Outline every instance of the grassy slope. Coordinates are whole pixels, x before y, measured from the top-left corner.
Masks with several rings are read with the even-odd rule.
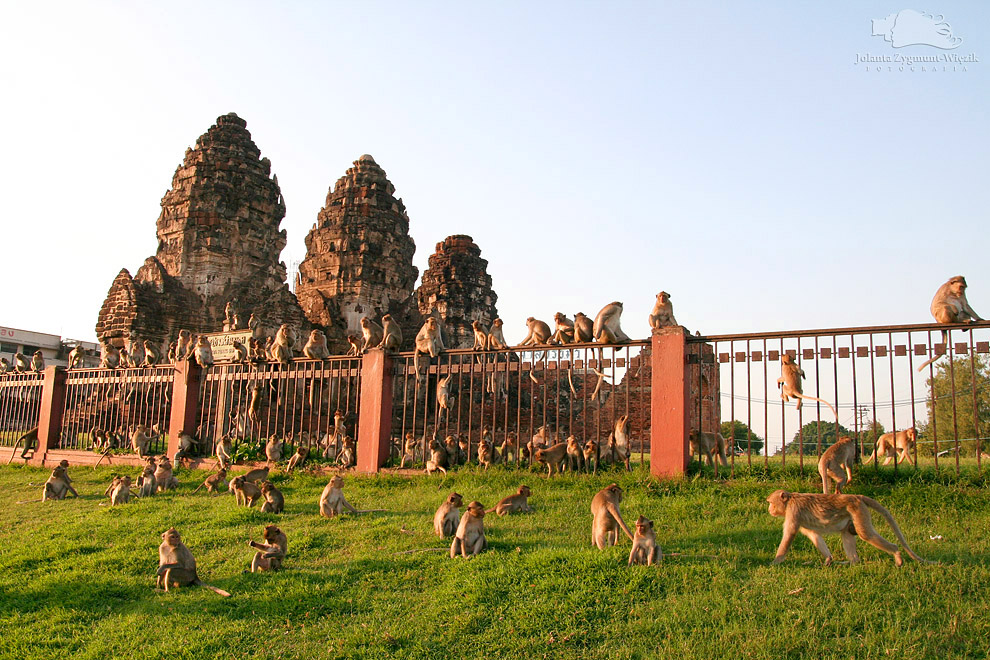
[[[390,511],[326,521],[315,514],[325,476],[276,477],[287,498],[287,514],[277,516],[235,507],[232,498],[189,494],[204,475],[180,470],[181,491],[120,507],[99,506],[112,470],[71,469],[82,499],[50,503],[16,501],[37,498],[48,471],[12,466],[0,469],[0,657],[233,657],[282,658],[305,657],[537,658],[722,657],[986,657],[990,646],[990,496],[981,478],[923,473],[892,480],[887,472],[863,474],[850,491],[873,495],[892,510],[916,552],[940,564],[926,567],[910,561],[899,571],[887,555],[861,543],[862,565],[824,568],[811,544],[799,537],[785,565],[770,568],[782,524],[765,513],[764,497],[776,487],[813,492],[816,482],[795,472],[742,473],[728,483],[705,478],[659,483],[639,472],[546,480],[534,474],[494,470],[487,476],[464,470],[446,477],[346,477],[345,495],[359,508],[387,507]],[[533,488],[534,515],[486,519],[491,551],[471,561],[452,560],[441,552],[395,553],[445,545],[432,535],[432,513],[451,488],[491,506],[523,481]],[[614,479],[628,491],[622,508],[629,523],[641,513],[655,519],[658,538],[669,557],[658,567],[625,567],[629,540],[606,552],[589,549],[591,496]],[[198,587],[165,594],[151,589],[161,531],[175,524],[198,560],[201,578],[235,594],[228,600]],[[289,536],[289,557],[281,574],[244,574],[252,553],[247,544],[269,522],[277,522]],[[890,529],[878,522],[880,532],[892,539]],[[829,545],[842,556],[837,537]]]

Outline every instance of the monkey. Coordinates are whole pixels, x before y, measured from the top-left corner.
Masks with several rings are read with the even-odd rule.
[[[130,440],[133,451],[138,454],[139,458],[145,458],[148,454],[149,447],[152,440],[156,439],[157,436],[150,435],[146,425],[142,424],[138,424],[132,433]]]
[[[574,342],[575,333],[574,322],[560,312],[554,314],[555,326],[555,331],[550,339],[550,343],[557,344],[565,344]]]
[[[193,353],[195,361],[203,370],[207,370],[214,365],[214,361],[212,347],[208,339],[205,335],[199,335],[196,340]]]
[[[781,357],[781,375],[777,381],[778,387],[781,391],[781,398],[786,404],[792,396],[797,400],[796,409],[801,410],[803,399],[818,401],[826,405],[837,419],[837,413],[834,407],[828,402],[822,399],[803,394],[803,386],[802,381],[805,377],[805,372],[796,364],[793,356],[785,352]]]
[[[586,468],[590,466],[591,471],[596,474],[598,469],[601,457],[601,453],[597,442],[593,440],[588,440],[583,448],[583,452]]]
[[[265,450],[267,460],[274,463],[280,461],[282,456],[283,441],[277,438],[274,434],[266,443]]]
[[[287,554],[287,538],[284,532],[275,525],[266,525],[263,533],[264,543],[259,543],[252,540],[248,545],[258,550],[253,557],[250,569],[252,573],[263,571],[276,571],[281,569],[282,562]]]
[[[144,468],[141,475],[138,476],[137,481],[138,491],[136,496],[143,497],[149,497],[155,494],[157,490],[157,482],[155,476],[156,469],[153,462],[149,462]]]
[[[237,476],[230,480],[228,488],[235,496],[235,500],[238,506],[242,504],[247,507],[252,507],[255,502],[261,498],[261,490],[255,483],[245,480],[243,476]]]
[[[465,558],[474,557],[488,547],[487,540],[484,533],[483,520],[485,513],[485,507],[478,501],[472,501],[468,506],[464,516],[460,520],[450,550],[450,557],[454,558],[459,554]]]
[[[146,352],[143,341],[138,338],[135,334],[131,334],[129,338],[127,348],[131,367],[139,368],[144,366],[147,358]]]
[[[585,458],[581,447],[577,439],[574,435],[570,435],[566,440],[567,469],[572,472],[582,472],[585,468]]]
[[[435,432],[429,444],[431,452],[431,456],[430,460],[426,461],[426,474],[432,474],[432,472],[439,470],[446,476],[446,467],[448,467],[448,456],[444,445],[439,442]]]
[[[113,484],[110,493],[111,506],[128,503],[131,498],[130,490],[131,482],[130,476],[124,476],[119,478],[115,478],[115,484]]]
[[[24,444],[20,457],[25,460],[29,458],[28,454],[33,455],[38,443],[38,427],[36,426],[20,436],[12,448],[11,455],[8,460],[8,466],[13,459],[18,446],[23,442]]]
[[[390,314],[385,314],[382,318],[382,338],[378,346],[386,351],[400,351],[403,339],[401,328],[397,322],[395,322]]]
[[[548,324],[533,317],[528,317],[526,322],[528,329],[528,335],[520,342],[519,346],[535,345],[548,343],[551,336],[551,332]]]
[[[497,461],[497,455],[489,433],[486,428],[485,433],[487,433],[487,438],[484,434],[478,445],[478,457],[479,465],[487,471],[491,465]]]
[[[508,345],[504,338],[502,327],[503,327],[503,322],[499,317],[493,320],[491,328],[488,333],[487,350],[499,350],[508,348]]]
[[[629,567],[634,564],[651,566],[662,559],[662,549],[656,542],[653,521],[640,514],[635,525],[636,529],[628,562]]]
[[[627,471],[631,470],[631,453],[629,437],[629,413],[619,416],[614,425],[612,440],[609,444],[609,449],[610,459],[617,461],[622,461],[625,465]]]
[[[447,463],[450,468],[467,462],[469,455],[467,441],[462,439],[459,435],[448,435],[445,440],[444,444],[447,455]],[[464,448],[462,449],[461,444],[462,440],[464,443]]]
[[[190,331],[185,329],[180,329],[178,335],[175,356],[176,362],[192,358],[194,345]]]
[[[878,457],[887,455],[882,465],[888,465],[898,452],[897,461],[901,463],[908,461],[916,465],[912,452],[916,443],[916,432],[913,427],[906,430],[882,434],[877,440],[875,449],[868,461],[875,461]]]
[[[449,382],[451,377],[449,374],[438,381],[436,390],[437,408],[437,413],[438,417],[444,413],[449,416],[450,408],[450,402],[451,396],[449,390]]]
[[[613,483],[600,491],[593,497],[591,504],[591,512],[594,517],[591,536],[592,546],[602,550],[608,545],[616,545],[619,537],[619,527],[632,540],[633,536],[623,520],[619,508],[623,491],[617,484]]]
[[[431,359],[436,357],[445,350],[437,320],[431,316],[426,320],[416,336],[414,346],[414,368],[417,374],[417,380],[425,380],[425,374],[422,374],[419,364],[419,355],[422,353],[429,355]]]
[[[121,480],[121,476],[114,476],[110,484],[105,491],[104,494],[105,497],[109,497],[115,488],[120,484]]]
[[[6,375],[10,371],[11,367],[10,362],[4,357],[0,357],[0,375]]]
[[[334,475],[324,489],[319,499],[320,515],[327,518],[332,518],[342,513],[344,509],[356,514],[360,512],[349,503],[348,503],[341,490],[344,484],[343,478],[338,475]]]
[[[335,462],[338,457],[338,453],[337,440],[334,434],[330,431],[324,434],[319,446],[323,448],[322,455],[324,459]]]
[[[851,467],[854,461],[856,448],[854,441],[849,436],[844,436],[823,452],[818,463],[818,471],[822,480],[823,494],[829,494],[830,479],[836,481],[836,492],[841,493],[843,488],[852,478]]]
[[[166,456],[163,456],[159,462],[154,473],[154,478],[157,484],[157,488],[158,492],[176,489],[178,486],[178,480],[173,474],[172,465]]]
[[[367,353],[370,349],[378,346],[382,343],[384,335],[384,329],[368,317],[362,317],[360,322],[362,329],[363,343],[361,351],[362,354]]]
[[[574,318],[574,343],[588,343],[592,341],[594,336],[594,326],[591,319],[581,312],[577,312]]]
[[[289,461],[286,470],[287,474],[293,472],[297,467],[302,468],[309,454],[309,447],[301,445],[297,447],[295,452]]]
[[[93,450],[97,452],[107,452],[114,447],[113,436],[99,427],[94,427],[90,433],[93,444]]]
[[[260,341],[264,336],[261,319],[255,314],[251,313],[248,320],[248,327],[251,331],[251,340]]]
[[[903,566],[903,560],[898,546],[888,541],[877,532],[872,524],[871,509],[882,515],[909,556],[920,563],[930,563],[914,553],[890,512],[874,499],[862,495],[844,494],[807,494],[776,490],[766,500],[769,504],[768,510],[772,516],[784,518],[783,536],[772,564],[778,564],[784,561],[790,546],[798,532],[804,534],[816,547],[825,559],[825,566],[831,565],[833,558],[822,536],[831,533],[840,532],[844,551],[850,564],[856,564],[859,560],[856,544],[857,536],[874,546],[893,555],[897,567]]]
[[[200,445],[198,438],[185,430],[181,430],[179,437],[179,447],[173,457],[176,460],[190,458],[194,452],[198,452]]]
[[[80,342],[70,351],[68,358],[68,369],[75,369],[83,367],[83,365],[85,354],[85,350]]]
[[[277,331],[271,347],[271,355],[272,361],[279,362],[283,364],[287,364],[291,362],[293,358],[293,346],[295,342],[295,335],[288,324],[282,324]]]
[[[215,453],[219,467],[228,471],[232,464],[232,454],[233,450],[231,440],[228,436],[222,436],[215,446]]]
[[[33,355],[31,361],[31,370],[37,373],[43,372],[45,368],[45,363],[42,351],[37,349]]]
[[[68,473],[68,469],[70,465],[68,460],[64,459],[59,462],[59,466],[63,469],[63,475],[67,491],[72,493],[74,497],[79,497],[78,493],[71,484],[73,480],[69,477]]]
[[[266,480],[260,483],[260,490],[261,494],[265,500],[261,507],[261,512],[279,514],[283,512],[284,508],[284,496],[282,492],[274,486],[272,482]]]
[[[359,341],[357,337],[353,334],[349,334],[346,338],[348,342],[350,347],[346,354],[348,356],[355,357],[361,355],[361,346]]]
[[[263,339],[250,339],[249,342],[248,347],[250,354],[250,361],[259,364],[268,361],[270,357],[267,350],[267,342],[272,338],[267,338]]]
[[[13,357],[14,361],[14,373],[27,373],[30,369],[30,362],[27,357],[18,351],[14,353]]]
[[[337,463],[340,467],[347,468],[353,467],[356,463],[356,444],[353,438],[345,434],[341,440],[342,447],[337,459]]]
[[[266,465],[265,467],[252,469],[245,473],[244,477],[246,481],[251,481],[259,484],[268,478],[271,467]]]
[[[567,443],[557,443],[547,448],[537,448],[533,454],[536,461],[547,466],[548,472],[548,477],[561,471],[561,466],[565,460],[567,455]]]
[[[679,325],[674,317],[672,304],[670,301],[670,294],[662,290],[657,296],[655,305],[649,317],[649,324],[652,329],[657,330],[663,327],[675,326]]]
[[[226,480],[227,473],[226,469],[220,468],[217,473],[207,477],[202,484],[193,491],[193,495],[205,486],[207,492],[215,494],[221,492],[221,490],[228,487]]]
[[[399,468],[401,469],[405,467],[407,461],[411,464],[415,462],[416,458],[416,452],[418,445],[414,433],[410,431],[406,433],[403,449],[403,454],[401,458]]]
[[[955,276],[940,286],[932,300],[930,308],[931,313],[937,323],[942,324],[958,323],[979,321],[983,320],[970,306],[966,297],[967,282],[963,276]],[[917,371],[919,372],[943,355],[942,351],[936,353],[933,357],[918,367]],[[942,344],[948,343],[949,330],[942,330]]]
[[[247,407],[247,417],[253,428],[261,426],[261,408],[263,396],[263,388],[261,382],[254,382],[248,388],[249,395]]]
[[[443,538],[455,535],[460,521],[460,512],[459,510],[463,503],[463,499],[461,495],[453,491],[439,507],[434,516],[434,530],[437,536]]]
[[[163,588],[167,593],[170,588],[200,585],[209,589],[222,596],[229,597],[230,593],[216,587],[202,583],[198,578],[195,559],[192,554],[182,541],[178,531],[173,527],[162,534],[163,541],[159,548],[159,566],[156,576],[156,588]]]
[[[177,358],[178,342],[173,340],[169,344],[167,352],[167,360],[169,363],[173,363],[177,362]],[[103,366],[101,363],[101,367]]]
[[[500,455],[502,462],[509,462],[510,458],[514,458],[518,453],[516,440],[517,436],[515,431],[509,431],[506,436],[499,450]]]
[[[500,516],[516,513],[531,513],[534,511],[528,503],[528,499],[531,495],[531,489],[526,485],[520,485],[516,493],[500,500],[496,506],[486,511],[486,513],[495,513]]]
[[[623,310],[623,304],[617,301],[607,304],[597,315],[593,325],[592,334],[595,341],[605,344],[616,344],[627,343],[631,339],[620,329],[620,317]]]
[[[234,339],[231,344],[233,351],[232,363],[242,363],[247,362],[249,354],[248,348],[238,340]]]
[[[120,365],[120,354],[119,350],[107,341],[101,342],[101,355],[100,368],[105,369],[117,369]]]
[[[714,456],[717,451],[720,463],[724,467],[728,466],[726,451],[726,442],[719,432],[711,433],[692,430],[689,438],[690,452],[692,456],[698,455],[700,450],[702,458],[710,467],[714,465]]]
[[[265,340],[264,350],[265,360],[274,362],[278,360],[275,353],[275,337],[269,335]],[[290,354],[287,358],[287,362],[292,359]]]
[[[233,330],[233,321],[234,309],[232,301],[228,301],[225,306],[224,311],[223,331],[226,332]]]
[[[330,354],[327,345],[326,335],[320,329],[313,329],[308,340],[303,349],[303,353],[308,359],[319,360],[325,360],[329,358]]]
[[[473,331],[474,341],[472,350],[479,351],[485,351],[489,350],[490,342],[490,337],[488,329],[478,320],[474,320],[471,324]]]
[[[78,493],[70,486],[65,468],[61,465],[56,465],[53,470],[49,478],[44,485],[42,498],[42,502],[49,500],[63,500],[70,489],[78,498]]]
[[[156,344],[156,343],[146,339],[147,340],[143,340],[143,344],[145,356],[144,366],[151,367],[155,366],[160,362],[162,357],[160,348]]]

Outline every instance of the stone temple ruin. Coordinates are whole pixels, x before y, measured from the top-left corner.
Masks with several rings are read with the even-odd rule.
[[[244,120],[233,113],[221,116],[186,152],[161,203],[162,210],[157,222],[158,249],[133,276],[123,268],[114,280],[99,313],[96,329],[99,340],[122,345],[131,334],[167,344],[182,328],[197,333],[220,331],[228,301],[241,318],[237,327],[246,327],[251,312],[261,319],[269,335],[283,322],[306,332],[312,327],[324,328],[333,351],[344,352],[346,334],[359,334],[362,316],[378,321],[389,312],[403,328],[406,347],[410,347],[424,317],[436,309],[444,323],[448,347],[471,346],[471,322],[477,318],[488,324],[496,317],[496,296],[479,249],[468,235],[451,236],[438,244],[419,290],[414,289],[419,270],[412,263],[416,245],[409,235],[409,216],[384,171],[369,154],[361,156],[334,185],[305,241],[307,252],[300,266],[295,296],[286,284],[286,267],[278,258],[286,243],[286,231],[279,228],[286,208],[270,164],[253,141]]]

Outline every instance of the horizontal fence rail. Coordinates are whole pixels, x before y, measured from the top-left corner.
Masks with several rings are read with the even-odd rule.
[[[958,472],[967,463],[982,469],[990,426],[990,322],[951,325],[921,324],[689,337],[689,342],[707,344],[713,353],[707,358],[718,368],[720,415],[709,414],[708,426],[717,427],[727,440],[730,472],[738,462],[793,464],[815,471],[820,454],[844,434],[855,439],[859,461],[872,466],[893,465],[893,470],[913,469],[918,465],[950,466]],[[779,382],[783,355],[790,355],[803,372],[803,394],[822,399],[835,407],[837,416],[820,401],[805,400],[799,408],[795,400],[783,402]],[[883,434],[914,429],[914,436],[901,434],[901,448],[896,446],[897,437]]]

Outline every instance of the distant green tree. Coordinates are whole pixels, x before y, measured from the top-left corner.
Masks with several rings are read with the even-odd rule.
[[[748,450],[755,454],[762,453],[765,442],[758,436],[745,424],[739,421],[734,420],[730,422],[723,422],[720,427],[720,432],[723,438],[729,441],[729,449],[744,453]]]
[[[960,456],[975,455],[978,435],[987,438],[990,434],[990,357],[979,355],[972,363],[967,355],[950,361],[944,357],[938,361],[934,377],[927,380],[929,394],[926,403],[929,421],[918,425],[919,441],[919,453],[932,454],[937,446],[938,450],[954,449],[957,437],[959,441]],[[990,450],[990,440],[982,440],[980,445],[983,452]],[[976,417],[974,421],[974,398]],[[930,442],[936,440],[937,444]]]
[[[823,421],[813,421],[805,424],[787,445],[785,450],[787,454],[817,454],[820,438],[822,452],[833,444],[842,436],[856,437],[851,431],[840,424]]]

